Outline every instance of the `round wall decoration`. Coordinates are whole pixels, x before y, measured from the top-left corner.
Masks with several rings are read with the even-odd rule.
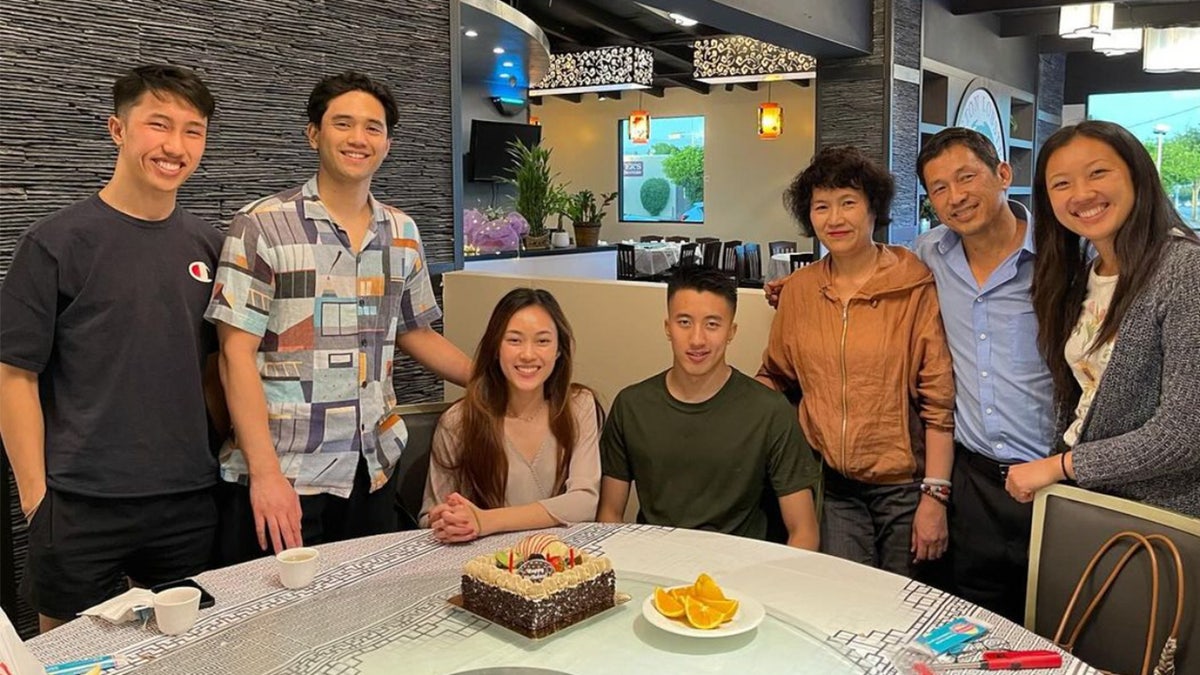
[[[985,87],[978,87],[968,91],[958,110],[955,125],[970,128],[981,133],[993,143],[1001,160],[1007,161],[1007,157],[1002,123],[999,109],[991,93]]]

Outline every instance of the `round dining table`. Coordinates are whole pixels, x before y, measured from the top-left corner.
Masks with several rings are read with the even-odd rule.
[[[918,635],[956,616],[977,617],[991,627],[976,649],[1054,649],[1048,641],[969,602],[909,579],[825,555],[722,534],[651,526],[588,523],[549,530],[575,548],[610,557],[616,573],[618,594],[630,595],[628,602],[540,640],[530,640],[448,603],[459,591],[462,567],[469,558],[511,546],[528,533],[496,535],[467,544],[441,545],[425,529],[321,545],[320,569],[312,585],[293,591],[279,584],[276,561],[270,557],[201,574],[196,578],[217,600],[185,634],[161,635],[154,622],[113,625],[95,617],[83,617],[26,642],[33,655],[48,664],[107,654],[124,655],[127,664],[105,674],[267,675],[272,674],[368,675],[390,673],[444,674],[473,672],[616,673],[791,673],[820,675],[897,673],[892,656]],[[708,573],[733,597],[752,598],[765,606],[765,619],[749,632],[712,639],[676,634],[656,626],[643,615],[643,602],[657,587],[688,584],[702,572]],[[1089,675],[1098,672],[1065,654],[1062,668],[1029,672]]]

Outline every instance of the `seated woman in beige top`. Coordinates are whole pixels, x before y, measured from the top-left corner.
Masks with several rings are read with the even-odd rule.
[[[557,301],[547,290],[520,288],[508,293],[498,302],[479,345],[465,396],[442,415],[433,439],[430,467],[420,519],[421,527],[430,527],[440,542],[463,542],[494,533],[550,527],[595,519],[600,479],[598,406],[590,389],[571,382],[573,341],[571,330]]]

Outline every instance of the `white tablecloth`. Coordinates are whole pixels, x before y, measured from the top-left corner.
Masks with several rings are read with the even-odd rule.
[[[679,263],[681,252],[681,244],[676,242],[639,242],[634,244],[635,271],[640,275],[649,276],[656,276],[664,273]]]
[[[858,673],[881,675],[895,672],[887,656],[895,646],[950,618],[965,615],[980,617],[994,626],[987,646],[1020,649],[1049,648],[1048,642],[979,607],[910,580],[828,556],[726,535],[647,526],[583,524],[553,531],[577,548],[610,556],[617,572],[617,588],[634,596],[632,602],[540,641],[531,641],[448,605],[446,599],[458,593],[461,567],[469,558],[514,544],[521,534],[497,535],[468,545],[442,546],[423,530],[322,545],[322,568],[312,586],[291,592],[279,586],[272,558],[202,574],[198,579],[217,599],[187,634],[167,637],[135,624],[114,627],[94,618],[81,618],[27,643],[34,654],[48,664],[101,654],[125,654],[131,664],[105,675],[161,673],[199,675],[449,673],[490,666],[535,666],[575,673],[776,672],[821,674]],[[760,627],[743,635],[707,641],[664,633],[641,617],[640,605],[655,585],[688,583],[701,571],[767,606],[768,616]],[[1058,673],[1089,675],[1097,672],[1069,657]]]

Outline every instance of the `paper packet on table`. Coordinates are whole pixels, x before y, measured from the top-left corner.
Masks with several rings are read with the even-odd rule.
[[[133,588],[121,594],[83,611],[80,615],[89,616],[96,616],[114,624],[123,623],[141,619],[138,609],[152,607],[154,603],[154,593],[148,589],[140,588]]]
[[[44,667],[29,651],[19,637],[6,614],[0,609],[0,675],[45,675]]]
[[[919,667],[934,663],[940,656],[959,653],[965,645],[981,638],[991,630],[991,626],[976,618],[960,616],[946,621],[918,636],[912,641],[900,647],[890,655],[891,662],[902,675],[914,675],[929,672]]]

